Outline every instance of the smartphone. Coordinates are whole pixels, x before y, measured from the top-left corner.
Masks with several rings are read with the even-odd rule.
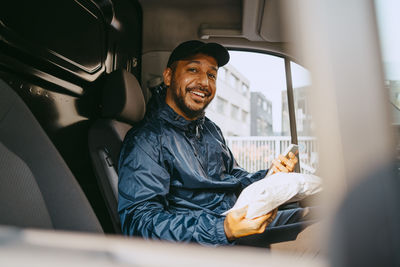
[[[298,145],[294,144],[290,144],[286,149],[282,155],[288,158],[289,158],[289,153],[291,152],[295,155],[299,154],[298,153]],[[272,166],[271,166],[266,176],[268,176],[272,174],[273,172]]]

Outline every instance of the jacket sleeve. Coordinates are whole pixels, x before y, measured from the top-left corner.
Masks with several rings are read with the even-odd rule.
[[[226,149],[227,156],[225,160],[229,161],[225,164],[230,167],[226,169],[228,169],[229,174],[233,176],[239,180],[241,186],[240,190],[242,190],[246,187],[252,183],[264,178],[268,171],[268,169],[264,170],[260,170],[254,173],[250,173],[246,171],[246,170],[239,166],[233,154],[227,144],[224,136],[220,128],[214,123],[210,123],[210,128],[214,135],[219,141],[223,143],[225,149]]]
[[[224,221],[225,217],[217,214],[210,214],[205,211],[193,210],[178,211],[168,208],[168,204],[167,195],[169,191],[170,176],[166,169],[162,167],[156,158],[157,155],[151,157],[148,149],[142,149],[137,143],[133,146],[123,148],[120,161],[119,170],[119,199],[118,208],[121,221],[122,232],[127,235],[131,235],[140,236],[146,238],[185,242],[195,242],[210,245],[220,245],[229,244],[224,232]]]
[[[238,165],[232,154],[230,150],[229,149],[229,153],[231,153],[232,165],[233,166],[231,172],[230,170],[230,174],[236,177],[240,181],[242,188],[243,189],[252,183],[257,181],[265,177],[268,171],[268,169],[264,170],[260,170],[256,172],[252,173],[250,173],[245,170]]]

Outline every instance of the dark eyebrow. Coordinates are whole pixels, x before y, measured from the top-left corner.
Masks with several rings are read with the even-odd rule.
[[[187,64],[196,63],[196,64],[200,64],[200,61],[195,60],[191,60],[190,62],[189,60]]]
[[[200,61],[194,60],[192,60],[188,62],[187,65],[191,64],[192,63],[200,64]],[[217,72],[218,70],[218,68],[213,66],[211,66],[212,69]]]

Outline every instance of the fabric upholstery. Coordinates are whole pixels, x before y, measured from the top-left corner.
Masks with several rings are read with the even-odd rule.
[[[107,75],[103,90],[102,108],[102,114],[104,118],[116,119],[120,121],[126,122],[131,124],[140,121],[143,117],[145,113],[145,99],[140,85],[135,76],[125,70],[117,70]]]
[[[102,229],[97,218],[83,192],[66,164],[48,137],[25,104],[9,86],[5,82],[0,80],[0,140],[4,146],[28,166],[35,179],[47,208],[54,229],[67,230],[97,232],[102,232]],[[11,179],[11,177],[2,177],[2,179]],[[21,199],[23,196],[23,192],[19,192]],[[39,191],[36,190],[33,194],[39,194]],[[34,205],[31,203],[26,203],[26,205]],[[7,216],[7,214],[1,214],[1,216]]]
[[[53,227],[46,205],[41,193],[38,185],[32,173],[27,165],[23,161],[10,151],[0,142],[0,171],[1,175],[0,182],[0,224],[7,225],[11,225],[21,227],[31,227],[48,229]]]

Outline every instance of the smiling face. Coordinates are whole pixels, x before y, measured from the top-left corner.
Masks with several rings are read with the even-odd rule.
[[[202,54],[197,54],[187,59],[178,61],[173,64],[172,68],[166,68],[163,74],[164,78],[164,82],[168,87],[166,98],[166,102],[174,111],[188,120],[194,120],[204,113],[204,110],[214,97],[216,92],[217,62],[213,57]]]

